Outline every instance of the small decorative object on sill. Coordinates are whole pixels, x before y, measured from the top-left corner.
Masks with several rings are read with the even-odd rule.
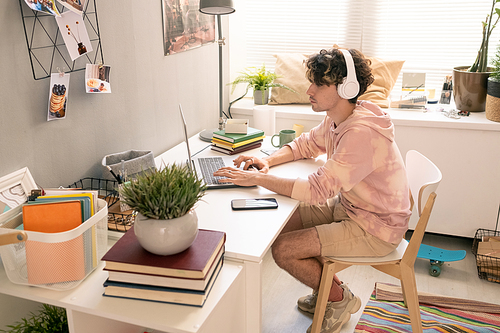
[[[456,109],[452,109],[450,110],[446,110],[440,111],[447,117],[453,119],[459,119],[461,118],[458,111]]]
[[[438,102],[441,104],[450,104],[453,89],[452,80],[452,76],[446,76],[445,81],[443,84],[440,101]]]
[[[417,96],[411,97],[407,96],[399,100],[393,101],[392,100],[390,105],[392,109],[393,108],[412,109],[424,109],[427,101],[427,97],[425,96]]]

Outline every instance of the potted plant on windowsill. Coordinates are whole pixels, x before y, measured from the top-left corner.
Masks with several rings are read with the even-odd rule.
[[[120,190],[124,203],[131,207],[137,214],[134,224],[134,231],[140,244],[145,250],[158,255],[172,255],[183,251],[193,244],[198,232],[198,221],[194,206],[202,197],[205,193],[206,187],[202,181],[186,166],[179,166],[174,163],[163,166],[160,170],[156,169],[148,173],[141,173],[136,179],[124,184]]]
[[[475,61],[472,66],[465,66],[455,67],[453,71],[453,90],[454,98],[457,109],[464,111],[485,111],[487,81],[492,69],[488,65],[488,53],[489,39],[492,32],[499,20],[500,16],[500,9],[495,7],[500,0],[492,0],[491,12],[487,15],[486,20],[482,22],[483,31],[481,44]]]
[[[493,71],[488,78],[487,87],[487,92],[485,109],[486,113],[486,118],[492,121],[500,122],[500,44],[496,51],[495,57],[493,60]]]
[[[246,94],[250,88],[254,88],[253,89],[254,104],[264,105],[268,103],[269,95],[269,88],[281,88],[289,90],[295,92],[294,90],[282,84],[274,82],[279,76],[273,72],[266,70],[265,65],[261,66],[263,67],[258,68],[254,67],[250,67],[241,72],[239,76],[235,78],[235,80],[228,84],[232,85],[232,92],[234,92],[236,86],[241,83],[247,83]]]

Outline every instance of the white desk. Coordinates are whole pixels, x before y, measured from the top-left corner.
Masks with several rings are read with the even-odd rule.
[[[34,287],[13,284],[8,279],[2,265],[0,269],[0,326],[13,323],[36,309],[39,304],[44,303],[66,308],[71,333],[141,333],[146,331],[177,333],[230,333],[239,332],[256,333],[261,332],[262,291],[261,286],[261,267],[264,256],[298,204],[296,200],[281,196],[260,187],[250,188],[209,190],[196,209],[200,228],[219,230],[226,232],[226,254],[223,268],[203,308],[106,297],[101,296],[104,290],[102,285],[107,276],[102,264],[76,288],[69,291],[55,291]],[[251,198],[275,196],[280,207],[276,210],[250,211],[231,211],[230,201],[234,198]],[[296,178],[298,172],[304,176],[316,170],[324,161],[305,160],[272,168],[270,172],[285,177]],[[184,162],[187,158],[187,151],[184,141],[182,143],[157,157],[156,162],[159,167],[161,163]],[[209,144],[200,140],[197,135],[189,140],[193,154]],[[223,155],[206,149],[199,155]],[[256,155],[261,153],[258,149],[251,152]]]
[[[252,187],[250,188],[239,188],[208,190],[196,209],[199,222],[199,228],[219,230],[227,233],[225,260],[242,264],[244,268],[246,313],[245,317],[246,327],[246,332],[251,333],[260,332],[262,324],[261,317],[261,264],[264,256],[298,205],[298,201],[279,195],[260,187]],[[270,173],[278,175],[282,177],[297,178],[298,174],[304,176],[315,171],[319,166],[325,163],[321,160],[303,160],[288,164],[272,167]],[[240,198],[258,198],[261,197],[276,197],[279,206],[278,210],[232,211],[230,204],[231,199]],[[175,161],[185,161],[188,155],[186,146],[184,142],[155,158],[157,168],[163,163],[171,163]],[[209,143],[201,141],[197,135],[189,139],[192,155],[209,145]],[[196,156],[221,156],[222,154],[214,152],[207,148]],[[259,156],[266,156],[258,149],[244,153]],[[265,143],[269,144],[270,138],[266,138]]]

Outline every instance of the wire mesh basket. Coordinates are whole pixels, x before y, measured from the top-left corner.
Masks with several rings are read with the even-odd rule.
[[[472,251],[476,258],[476,262],[478,273],[479,278],[482,279],[493,282],[500,283],[500,252],[493,250],[485,254],[478,254],[479,243],[491,240],[492,237],[495,237],[495,243],[498,243],[500,240],[500,232],[491,230],[483,229],[478,229],[475,235],[473,240]]]
[[[108,205],[108,229],[116,231],[125,232],[130,229],[134,222],[135,215],[132,210],[122,211],[120,207],[120,200],[118,190],[118,182],[113,180],[86,177],[68,186],[70,188],[79,188],[83,190],[97,190],[100,198],[106,201]]]

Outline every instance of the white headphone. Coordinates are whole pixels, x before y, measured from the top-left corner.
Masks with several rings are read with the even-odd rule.
[[[342,83],[337,86],[337,90],[340,97],[348,100],[356,97],[359,92],[359,82],[357,81],[355,68],[353,59],[349,51],[345,49],[339,49],[343,53],[346,64],[347,70],[347,76],[345,76]]]

